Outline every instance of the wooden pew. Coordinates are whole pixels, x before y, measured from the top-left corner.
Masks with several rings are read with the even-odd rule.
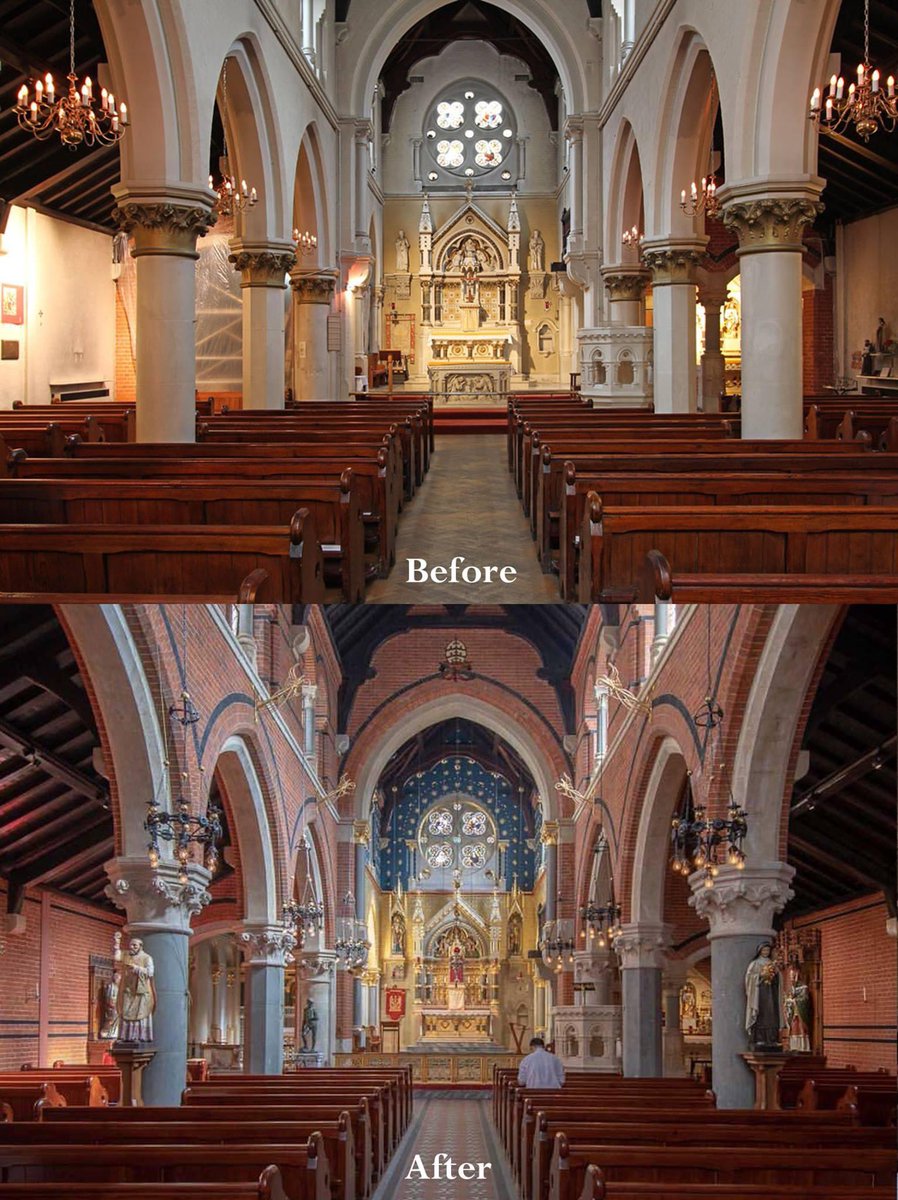
[[[812,1187],[820,1184],[861,1187],[893,1185],[896,1162],[895,1150],[866,1149],[863,1156],[848,1161],[841,1149],[816,1148],[810,1156],[799,1146],[788,1149],[776,1147],[745,1148],[738,1145],[716,1146],[713,1156],[702,1146],[665,1147],[578,1143],[572,1147],[564,1133],[557,1133],[555,1139],[549,1178],[548,1200],[575,1200],[582,1192],[587,1167],[595,1164],[605,1182],[636,1180],[655,1183],[739,1183]]]
[[[11,1113],[13,1122],[39,1120],[42,1110],[52,1107],[62,1107],[66,1105],[66,1101],[52,1082],[35,1081],[20,1083],[4,1082],[0,1089],[0,1101]]]
[[[824,1071],[804,1081],[798,1096],[796,1106],[799,1111],[814,1111],[845,1107],[855,1107],[862,1123],[883,1126],[895,1123],[896,1100],[896,1077],[871,1072],[831,1073]]]
[[[361,602],[365,588],[364,533],[357,491],[353,487],[353,470],[347,467],[338,481],[317,487],[300,481],[291,487],[269,481],[216,479],[212,481],[168,480],[162,486],[153,481],[20,479],[0,479],[0,525],[54,524],[110,526],[124,524],[153,528],[160,525],[228,526],[288,524],[294,513],[303,508],[314,514],[316,534],[321,544],[325,586],[337,590],[345,602]]]
[[[583,1188],[577,1200],[893,1200],[893,1190],[889,1188],[864,1188],[842,1187],[825,1184],[810,1186],[731,1184],[715,1184],[694,1183],[686,1184],[631,1181],[604,1182],[600,1169],[590,1164],[585,1171]]]
[[[152,1148],[143,1143],[78,1147],[67,1144],[33,1147],[6,1144],[0,1147],[0,1178],[4,1183],[85,1182],[105,1183],[152,1182],[175,1184],[213,1181],[217,1176],[223,1181],[251,1181],[272,1164],[278,1166],[286,1194],[293,1200],[331,1200],[329,1166],[320,1138],[313,1132],[306,1146],[244,1143],[216,1144],[152,1144]]]
[[[66,1105],[103,1106],[110,1102],[110,1091],[106,1085],[106,1080],[99,1072],[83,1066],[79,1071],[72,1072],[47,1069],[0,1073],[0,1092],[5,1092],[11,1088],[34,1088],[43,1083],[49,1084],[62,1098]],[[117,1079],[120,1085],[120,1072]]]
[[[310,1136],[318,1137],[330,1167],[333,1200],[366,1200],[372,1189],[370,1138],[357,1143],[353,1134],[353,1122],[350,1112],[314,1107],[311,1115],[300,1116],[300,1110],[276,1110],[272,1120],[265,1108],[249,1110],[249,1116],[228,1111],[224,1120],[219,1110],[190,1110],[166,1108],[106,1109],[102,1120],[84,1110],[73,1110],[82,1120],[43,1121],[0,1130],[0,1163],[5,1144],[26,1144],[31,1147],[66,1145],[98,1145],[114,1147],[121,1144],[180,1145],[244,1143],[266,1148],[271,1144],[307,1148]],[[356,1127],[366,1131],[368,1125]]]
[[[312,514],[301,508],[287,526],[275,527],[164,526],[151,529],[128,525],[0,525],[0,597],[74,598],[99,601],[111,595],[136,600],[149,597],[172,596],[197,602],[232,601],[242,594],[244,602],[322,602],[324,598],[323,558]]]
[[[52,1183],[26,1183],[4,1184],[2,1194],[5,1200],[174,1200],[172,1183],[136,1183],[56,1182]],[[279,1168],[270,1164],[261,1173],[257,1181],[237,1182],[179,1182],[177,1186],[177,1200],[295,1200],[285,1191]]]
[[[742,593],[747,601],[764,576],[793,579],[798,587],[803,577],[830,579],[832,586],[843,586],[846,597],[852,592],[851,578],[878,579],[886,593],[894,589],[898,599],[898,508],[881,506],[847,508],[835,505],[822,510],[808,507],[736,506],[655,508],[648,510],[625,507],[605,508],[597,494],[590,493],[582,531],[578,588],[580,602],[652,600],[658,595],[644,573],[650,551],[667,561],[680,600],[686,577],[693,584],[706,576],[729,577],[728,600]]]

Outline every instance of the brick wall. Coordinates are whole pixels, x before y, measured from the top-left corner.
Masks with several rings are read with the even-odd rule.
[[[835,365],[833,277],[828,273],[824,274],[824,288],[804,290],[803,295],[802,353],[803,357],[803,389],[805,394],[811,395],[820,393],[826,386],[833,384]]]
[[[127,315],[118,290],[115,290],[115,399],[121,402],[136,402],[136,365],[133,357],[131,335]]]
[[[6,952],[0,960],[0,1070],[16,1069],[27,1061],[47,1065],[58,1058],[73,1062],[86,1062],[89,1021],[89,961],[91,955],[111,956],[113,934],[123,921],[112,912],[58,893],[37,889],[26,893],[23,911],[25,922],[24,934],[6,937]],[[0,902],[5,910],[6,890],[0,882]],[[42,923],[42,906],[49,908]]]
[[[853,1065],[862,1070],[885,1068],[896,1071],[896,1008],[898,1004],[898,971],[896,967],[896,940],[886,931],[887,909],[881,894],[870,896],[800,918],[790,924],[797,928],[818,928],[821,936],[824,1049],[830,1066]]]

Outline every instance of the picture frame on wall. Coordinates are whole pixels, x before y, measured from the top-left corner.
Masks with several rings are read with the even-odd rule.
[[[24,325],[24,285],[0,284],[0,320],[3,324]]]

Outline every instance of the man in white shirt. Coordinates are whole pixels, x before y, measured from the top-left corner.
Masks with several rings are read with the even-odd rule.
[[[531,1051],[520,1063],[518,1081],[520,1086],[532,1089],[558,1089],[563,1086],[565,1078],[564,1068],[559,1059],[552,1053],[546,1050],[544,1040],[538,1036],[530,1040]]]

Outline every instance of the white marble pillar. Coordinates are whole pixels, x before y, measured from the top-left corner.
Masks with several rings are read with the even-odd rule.
[[[359,120],[355,122],[354,135],[354,214],[356,250],[360,253],[370,254],[370,212],[368,182],[370,171],[370,155],[369,144],[374,131],[370,120]]]
[[[584,126],[582,117],[570,116],[565,127],[565,135],[569,143],[568,166],[568,197],[570,212],[570,234],[566,250],[568,255],[582,254],[584,247],[583,160],[584,150],[583,140]]]
[[[625,1077],[658,1077],[662,1074],[661,977],[666,937],[665,927],[641,923],[623,925],[619,936],[615,939],[614,948],[620,958],[621,972],[623,1021],[623,1073]]]
[[[655,601],[654,606],[654,632],[651,651],[652,665],[657,661],[667,644],[671,633],[671,605],[669,601]]]
[[[683,413],[696,411],[696,292],[695,273],[702,256],[707,238],[671,241],[643,241],[643,260],[652,272],[653,287],[654,365],[654,406],[657,413]]]
[[[283,1066],[285,966],[295,943],[294,935],[281,926],[247,924],[239,931],[238,940],[246,964],[243,1069],[248,1074],[282,1074]]]
[[[254,604],[242,604],[238,606],[237,616],[238,620],[236,638],[243,652],[250,664],[255,668],[257,661],[257,646],[254,634]]]
[[[156,1006],[153,1016],[153,1041],[147,1045],[156,1053],[143,1074],[142,1094],[146,1106],[178,1106],[185,1083],[188,1048],[188,943],[191,917],[209,903],[210,896],[206,889],[210,876],[204,868],[192,864],[187,868],[188,884],[180,884],[178,868],[171,862],[163,862],[154,870],[145,857],[115,859],[105,865],[111,882],[106,893],[127,914],[126,937],[141,938],[144,950],[153,959]]]
[[[117,203],[112,216],[118,225],[132,240],[131,255],[137,260],[136,371],[136,434],[138,442],[194,442],[196,426],[196,343],[195,339],[197,239],[215,223],[213,194],[206,188],[187,186],[132,187],[123,183],[112,190]]]
[[[313,67],[316,62],[315,37],[314,0],[302,0],[301,22],[302,52]]]
[[[721,190],[724,224],[738,233],[741,280],[741,318],[742,438],[801,439],[803,430],[802,305],[802,235],[824,206],[819,202],[822,180],[810,179],[790,186],[778,183],[774,189],[769,182]]]
[[[779,862],[740,870],[723,866],[712,888],[705,888],[703,876],[698,873],[689,879],[693,892],[690,902],[698,914],[709,922],[709,939],[711,948],[712,1020],[712,1077],[718,1108],[753,1108],[755,1089],[753,1075],[740,1056],[750,1049],[746,1023],[745,973],[761,942],[774,937],[773,919],[794,895],[789,885],[795,873],[794,867]]]
[[[610,323],[616,326],[645,328],[645,310],[644,301],[645,289],[651,281],[650,272],[644,268],[620,265],[602,267],[602,277],[608,294]]]
[[[316,757],[317,746],[316,731],[316,708],[317,686],[313,684],[303,684],[302,689],[302,700],[304,751],[307,758],[312,759]]]
[[[699,285],[698,297],[705,310],[705,346],[701,361],[701,396],[702,410],[706,413],[720,412],[721,396],[725,388],[725,363],[721,343],[721,313],[726,300],[726,283],[721,280],[716,286],[708,283]]]
[[[294,270],[291,274],[291,286],[294,298],[294,368],[293,391],[297,401],[334,399],[331,377],[330,356],[328,349],[328,322],[336,284],[336,274],[317,270]]]
[[[286,287],[287,272],[295,265],[296,257],[292,243],[279,242],[255,243],[235,239],[230,244],[232,252],[229,259],[241,276],[243,344],[243,409],[284,409],[285,316],[283,293]]]

